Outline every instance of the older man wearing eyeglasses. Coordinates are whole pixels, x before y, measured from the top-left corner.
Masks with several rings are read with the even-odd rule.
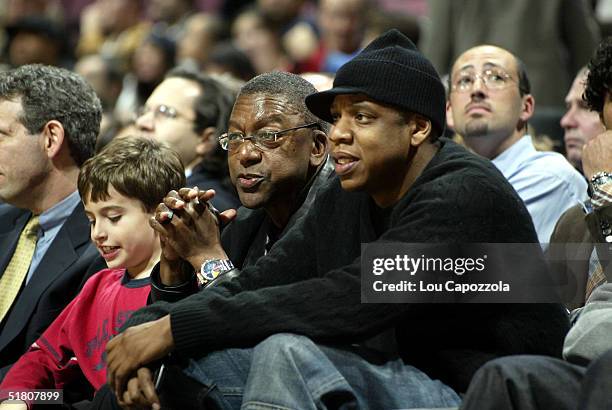
[[[227,150],[230,176],[244,208],[239,209],[237,219],[225,229],[222,239],[224,247],[237,267],[253,263],[269,249],[308,208],[314,199],[318,189],[333,173],[333,165],[328,159],[326,134],[329,128],[329,124],[313,115],[305,106],[305,97],[317,90],[310,83],[296,75],[280,72],[273,72],[257,76],[243,86],[232,111],[227,132],[221,135],[219,142],[222,148]]]
[[[583,178],[560,154],[536,151],[527,132],[527,123],[533,114],[535,105],[534,97],[530,93],[530,85],[524,65],[516,56],[499,47],[484,45],[467,50],[455,61],[449,79],[449,97],[447,103],[447,116],[453,119],[455,131],[463,137],[467,145],[477,153],[491,160],[513,186],[525,204],[531,216],[542,247],[546,249],[555,224],[564,211],[586,199],[587,185]]]

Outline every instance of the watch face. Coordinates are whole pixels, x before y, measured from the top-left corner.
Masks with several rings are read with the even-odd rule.
[[[204,262],[201,268],[200,272],[203,280],[208,281],[212,281],[221,274],[233,269],[233,265],[230,260],[214,259],[216,260],[208,260]]]
[[[202,268],[202,274],[204,278],[205,279],[210,281],[211,280],[215,279],[220,273],[222,269],[222,267],[219,261],[208,261],[210,262],[206,262]]]
[[[592,178],[591,183],[595,186],[599,186],[612,182],[612,176],[606,173],[596,173]]]

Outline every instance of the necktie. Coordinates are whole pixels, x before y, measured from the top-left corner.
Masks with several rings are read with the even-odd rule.
[[[39,226],[39,216],[33,216],[27,223],[20,236],[13,255],[10,261],[0,279],[0,322],[2,321],[15,300],[29,269],[36,245]]]

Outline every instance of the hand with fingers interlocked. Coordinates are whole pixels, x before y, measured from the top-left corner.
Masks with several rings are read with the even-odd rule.
[[[197,188],[183,188],[178,191],[171,191],[158,206],[154,216],[150,221],[150,225],[160,234],[163,252],[160,271],[162,282],[168,286],[186,280],[181,273],[187,270],[176,262],[181,259],[189,263],[194,270],[198,270],[202,262],[207,259],[224,259],[228,257],[221,246],[219,224],[231,221],[236,214],[235,210],[228,210],[220,214],[211,206],[209,201],[214,197],[214,190],[202,191]]]

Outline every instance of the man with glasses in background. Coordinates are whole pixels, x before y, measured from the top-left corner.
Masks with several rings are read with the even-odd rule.
[[[449,80],[449,97],[447,103],[447,116],[453,119],[455,131],[463,137],[467,146],[480,155],[490,159],[512,185],[524,202],[532,218],[540,243],[546,249],[555,224],[564,211],[586,199],[587,185],[579,173],[558,153],[536,151],[527,132],[527,123],[534,111],[535,101],[530,92],[530,85],[524,65],[516,56],[499,47],[484,45],[467,50],[454,63]]]
[[[241,206],[229,181],[226,161],[228,156],[218,143],[218,135],[225,129],[235,98],[235,94],[218,81],[210,77],[198,74],[182,69],[175,69],[168,74],[165,79],[153,92],[144,105],[136,122],[138,129],[145,135],[167,144],[177,152],[186,169],[187,186],[192,187],[197,186],[202,189],[214,189],[216,194],[212,202],[220,211]]]

